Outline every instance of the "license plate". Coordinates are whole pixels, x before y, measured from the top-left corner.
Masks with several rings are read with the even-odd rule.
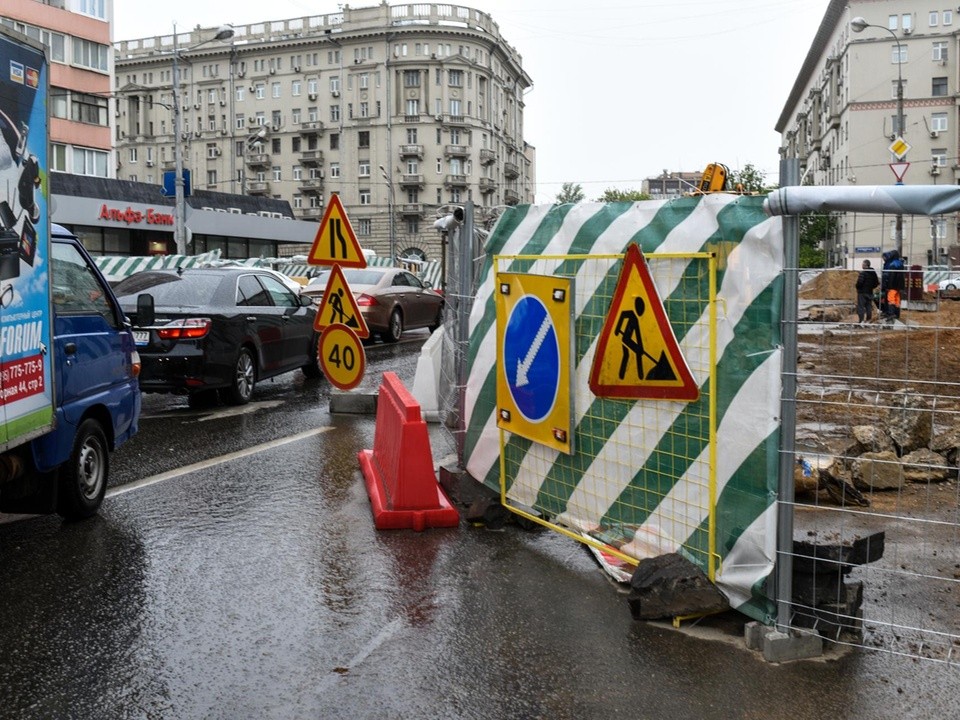
[[[137,346],[144,346],[149,344],[150,335],[149,331],[133,331],[134,340]]]

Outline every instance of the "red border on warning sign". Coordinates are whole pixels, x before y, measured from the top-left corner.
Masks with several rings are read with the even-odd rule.
[[[683,356],[661,300],[639,246],[631,243],[627,249],[615,292],[600,335],[591,370],[589,386],[594,395],[600,397],[634,399],[660,399],[693,401],[699,398],[699,388],[692,375]],[[603,364],[617,320],[617,309],[621,307],[626,291],[635,268],[647,298],[648,311],[652,312],[663,340],[664,352],[668,354],[678,377],[675,384],[666,385],[662,384],[651,385],[640,382],[617,384],[600,384],[600,376]]]

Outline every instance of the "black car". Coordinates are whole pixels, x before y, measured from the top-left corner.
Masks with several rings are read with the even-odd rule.
[[[309,298],[300,298],[269,272],[247,267],[142,271],[119,282],[113,289],[133,324],[134,336],[142,362],[140,385],[142,392],[189,394],[191,403],[210,399],[216,390],[226,403],[239,405],[250,401],[256,382],[300,367],[307,376],[318,377],[321,373],[317,359],[318,334],[314,331],[315,309]]]

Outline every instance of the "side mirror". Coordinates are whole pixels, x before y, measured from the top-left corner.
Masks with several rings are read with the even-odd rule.
[[[300,306],[304,307],[308,307],[313,306],[314,302],[311,296],[303,294],[298,295]]]
[[[148,293],[144,293],[137,296],[137,325],[141,327],[148,327],[153,325],[155,321],[155,314],[154,299],[152,295]]]

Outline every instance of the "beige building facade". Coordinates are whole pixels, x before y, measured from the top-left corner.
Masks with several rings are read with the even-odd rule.
[[[472,8],[442,4],[382,5],[366,8],[345,7],[336,13],[237,26],[228,42],[212,41],[216,27],[115,43],[115,119],[118,178],[161,184],[164,173],[173,170],[178,142],[194,188],[288,200],[298,218],[319,221],[331,192],[339,194],[360,244],[383,254],[439,258],[441,237],[432,224],[451,206],[473,201],[479,221],[494,214],[499,207],[534,201],[535,149],[524,140],[524,96],[533,87],[518,53],[506,43],[492,17]],[[174,136],[173,57],[176,43],[180,80],[176,93],[181,110],[180,135]]]
[[[803,65],[796,78],[775,128],[782,135],[781,157],[799,159],[803,183],[818,185],[882,185],[898,183],[898,175],[906,185],[958,183],[960,176],[958,153],[960,90],[958,71],[960,7],[914,0],[831,0]],[[895,217],[841,215],[838,236],[826,240],[827,266],[859,267],[860,259],[873,258],[894,246],[899,231],[908,264],[929,265],[960,263],[957,216],[904,218],[898,231]],[[899,136],[910,146],[906,153],[898,157],[890,148]],[[856,32],[850,22],[862,17],[869,25]],[[904,125],[898,126],[901,110]]]

